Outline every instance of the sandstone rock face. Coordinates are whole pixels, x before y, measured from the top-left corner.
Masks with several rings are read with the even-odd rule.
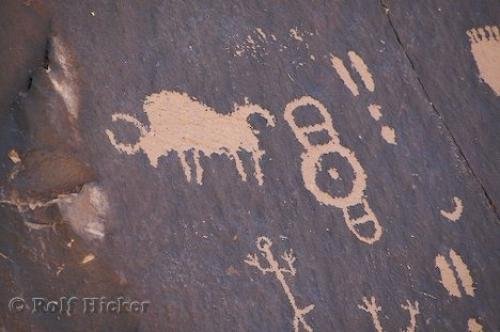
[[[500,191],[500,112],[497,93],[499,4],[495,1],[310,2],[250,1],[4,1],[0,5],[0,283],[0,329],[6,331],[499,331]]]

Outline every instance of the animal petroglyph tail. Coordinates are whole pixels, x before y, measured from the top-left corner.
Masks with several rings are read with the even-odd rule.
[[[257,254],[249,254],[245,260],[245,263],[258,269],[265,275],[267,273],[273,273],[280,283],[294,312],[293,325],[295,332],[298,332],[301,325],[305,331],[309,332],[313,331],[312,327],[305,321],[305,315],[314,309],[314,305],[312,304],[303,308],[299,308],[293,295],[285,279],[285,274],[288,274],[292,276],[296,276],[296,270],[294,266],[295,258],[292,250],[285,252],[281,257],[286,263],[288,267],[280,267],[271,250],[272,243],[269,238],[262,236],[257,239],[256,245],[267,263],[267,267],[260,264]]]
[[[263,174],[260,163],[265,152],[259,148],[259,142],[256,136],[259,132],[250,126],[248,119],[252,114],[257,114],[264,118],[269,126],[275,126],[274,117],[266,110],[257,105],[249,103],[246,99],[245,105],[234,105],[234,110],[231,114],[225,115],[218,113],[214,110],[184,93],[169,91],[163,91],[146,97],[144,104],[144,109],[150,124],[147,128],[139,121],[130,115],[115,113],[112,117],[113,121],[121,120],[132,124],[140,130],[140,140],[134,144],[126,144],[117,142],[112,131],[108,129],[106,133],[112,145],[119,151],[130,155],[143,151],[147,156],[152,166],[157,167],[159,163],[159,158],[171,152],[176,152],[179,158],[187,180],[192,181],[192,169],[188,162],[188,154],[192,153],[194,161],[195,180],[198,184],[202,184],[203,178],[203,168],[199,162],[202,155],[209,156],[213,154],[224,155],[235,161],[236,169],[242,180],[246,182],[247,176],[238,153],[245,151],[251,154],[255,172],[255,177],[259,185],[263,185]]]
[[[450,296],[462,297],[462,293],[459,286],[461,285],[466,295],[474,296],[474,282],[467,266],[459,255],[452,249],[449,252],[449,257],[453,266],[451,266],[448,262],[445,256],[437,255],[435,261],[440,272],[441,282],[448,292]]]
[[[305,188],[313,194],[320,203],[341,208],[348,228],[361,241],[372,244],[382,237],[382,228],[376,216],[370,208],[364,194],[366,187],[366,173],[353,152],[340,144],[339,136],[333,126],[333,122],[325,106],[317,100],[308,96],[304,96],[289,103],[285,108],[284,117],[293,131],[297,139],[305,149],[301,156],[302,162],[301,167]],[[316,178],[321,169],[322,157],[333,153],[338,154],[349,163],[354,175],[351,191],[344,196],[336,197],[320,188]],[[320,113],[324,121],[318,124],[300,127],[297,125],[294,110],[304,106],[310,106]],[[327,132],[330,139],[326,144],[312,144],[309,139],[311,133],[322,132]],[[364,209],[365,214],[357,218],[352,218],[349,213],[349,208],[361,204]],[[363,224],[371,224],[374,232],[369,235],[363,235],[355,228]],[[341,177],[339,168],[329,169],[328,174],[335,180]]]
[[[484,27],[474,28],[467,31],[470,41],[472,54],[479,70],[480,76],[491,88],[497,96],[500,96],[500,32],[498,26],[486,26]]]
[[[440,210],[440,214],[444,217],[453,222],[455,222],[459,220],[463,212],[463,203],[461,199],[457,197],[454,197],[453,199],[455,206],[454,210],[450,212],[448,212],[444,210]]]
[[[382,310],[380,306],[378,306],[375,297],[372,296],[369,301],[365,296],[362,300],[364,305],[358,305],[358,308],[370,314],[374,327],[377,332],[383,332],[383,330],[379,317],[378,313]],[[408,299],[405,304],[401,305],[401,307],[409,312],[410,319],[409,320],[409,324],[403,332],[415,332],[417,323],[416,316],[420,313],[419,308],[419,304],[416,300],[413,304]]]

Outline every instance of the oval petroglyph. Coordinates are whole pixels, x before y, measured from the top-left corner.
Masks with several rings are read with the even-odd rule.
[[[362,242],[372,244],[381,238],[383,230],[377,218],[369,206],[364,194],[367,176],[353,151],[341,145],[338,135],[333,126],[333,122],[325,106],[317,100],[309,96],[304,96],[289,103],[285,108],[284,116],[298,140],[305,150],[302,155],[302,172],[305,188],[313,194],[318,201],[326,205],[338,207],[342,209],[346,224],[351,232]],[[332,153],[337,154],[349,164],[353,171],[352,188],[345,196],[334,196],[318,185],[317,176],[322,169],[322,157]],[[311,107],[318,110],[324,122],[308,126],[299,127],[294,111],[302,107]],[[330,140],[323,144],[314,144],[310,141],[312,133],[323,132],[327,133]],[[362,235],[356,227],[367,223],[373,225],[373,232],[368,235]],[[351,216],[349,210],[358,205],[362,206],[364,214],[357,218]],[[328,173],[333,179],[341,178],[338,168],[329,168]]]

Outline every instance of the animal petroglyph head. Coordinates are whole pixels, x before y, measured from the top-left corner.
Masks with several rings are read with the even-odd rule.
[[[235,162],[236,169],[242,180],[246,181],[247,175],[238,152],[245,151],[251,154],[255,173],[255,177],[259,185],[263,185],[263,173],[260,166],[260,161],[265,152],[260,149],[257,135],[259,131],[253,128],[249,122],[251,116],[255,114],[266,120],[268,126],[275,126],[275,120],[269,111],[255,104],[250,104],[246,98],[244,105],[235,105],[232,114],[222,114],[185,93],[181,93],[173,91],[162,91],[146,97],[143,107],[145,113],[150,124],[148,128],[131,115],[116,113],[111,117],[114,122],[120,120],[133,124],[140,132],[140,140],[134,144],[118,143],[112,130],[106,130],[106,134],[114,147],[120,152],[131,155],[141,151],[146,154],[152,167],[158,167],[159,158],[172,152],[176,152],[188,181],[192,180],[192,173],[194,169],[196,182],[202,185],[203,175],[203,169],[199,159],[203,155],[208,157],[214,154],[225,155]],[[188,154],[192,155],[194,162],[194,168],[188,162]]]
[[[245,99],[245,105],[234,104],[235,114],[239,114],[244,120],[248,120],[248,117],[253,114],[259,115],[261,117],[266,120],[267,126],[274,127],[276,126],[275,118],[268,110],[264,109],[257,105],[249,103],[248,99]],[[258,129],[253,129],[254,133],[259,133]]]
[[[467,34],[470,40],[472,53],[480,73],[480,77],[490,86],[498,97],[500,94],[500,34],[499,27],[495,26],[484,26],[486,27],[475,28],[468,30]]]

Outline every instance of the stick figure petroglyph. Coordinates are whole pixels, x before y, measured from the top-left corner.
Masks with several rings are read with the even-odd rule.
[[[301,156],[302,162],[301,168],[305,187],[314,195],[319,202],[330,206],[334,206],[342,209],[345,221],[350,231],[360,240],[370,245],[379,240],[382,234],[382,228],[377,218],[369,206],[364,193],[366,186],[366,173],[353,152],[340,144],[339,137],[333,126],[333,122],[325,106],[317,100],[308,96],[304,96],[289,103],[285,108],[284,116],[294,133],[297,139],[305,149]],[[322,171],[322,157],[333,153],[338,155],[347,161],[353,172],[352,189],[344,196],[334,196],[317,185],[317,174]],[[311,106],[318,111],[322,118],[322,123],[300,127],[296,122],[294,112],[298,107]],[[325,132],[330,139],[322,144],[312,144],[311,139],[311,134]],[[373,233],[367,236],[360,233],[356,227],[370,222],[373,226]],[[360,204],[365,214],[356,218],[351,217],[349,209]],[[326,170],[332,179],[336,180],[340,178],[339,169],[333,167]]]
[[[373,296],[369,301],[365,296],[363,299],[364,306],[358,304],[358,308],[370,314],[375,328],[377,332],[383,332],[383,328],[382,327],[377,313],[381,311],[381,307],[377,305],[375,298]]]
[[[287,264],[287,268],[280,267],[271,250],[272,243],[269,238],[263,236],[256,239],[256,245],[260,252],[267,262],[268,267],[262,266],[257,255],[255,254],[249,254],[245,260],[245,263],[258,269],[265,275],[267,273],[273,273],[280,283],[294,312],[293,325],[295,332],[299,332],[299,327],[302,326],[305,330],[309,332],[313,331],[312,327],[305,321],[305,315],[314,309],[314,304],[311,304],[303,308],[299,308],[289,286],[288,285],[285,279],[285,274],[296,275],[296,270],[293,264],[296,259],[293,254],[293,250],[286,251],[281,257]]]
[[[193,153],[196,182],[201,185],[203,180],[203,169],[199,162],[202,153],[207,156],[214,154],[225,155],[234,160],[238,172],[242,180],[246,182],[247,176],[238,152],[246,151],[252,155],[256,178],[259,185],[263,185],[263,174],[260,163],[265,152],[259,148],[258,131],[252,128],[248,122],[248,118],[253,114],[257,114],[264,118],[269,126],[275,126],[275,120],[269,111],[247,101],[244,105],[235,105],[234,110],[231,114],[223,115],[186,94],[172,91],[163,91],[146,97],[144,104],[144,110],[150,123],[149,127],[144,126],[141,122],[130,115],[119,113],[112,114],[112,121],[120,120],[133,124],[140,132],[140,140],[135,144],[117,143],[114,133],[110,130],[106,130],[106,134],[114,147],[121,152],[131,155],[143,151],[147,156],[152,166],[157,168],[160,157],[173,151],[177,152],[179,158],[187,180],[191,181],[191,168],[187,160],[188,151]]]
[[[415,332],[416,328],[416,316],[420,313],[419,308],[419,304],[416,300],[413,304],[408,299],[406,305],[401,304],[401,308],[409,312],[410,320],[408,327],[406,328],[404,332]]]
[[[372,296],[369,301],[366,297],[363,297],[363,305],[358,305],[358,308],[370,314],[376,331],[379,332],[383,332],[383,330],[378,314],[382,310],[380,306],[377,305],[375,297]],[[419,304],[416,300],[413,304],[408,299],[405,304],[400,305],[404,310],[408,311],[410,318],[409,324],[403,332],[415,332],[417,323],[416,320],[416,316],[420,313],[419,308]]]

